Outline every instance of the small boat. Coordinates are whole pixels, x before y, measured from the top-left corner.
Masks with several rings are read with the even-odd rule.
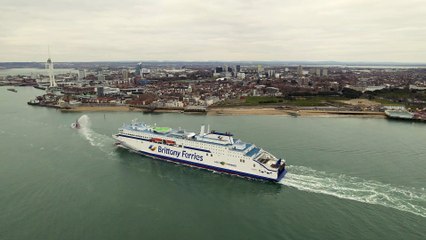
[[[296,117],[300,116],[300,112],[298,110],[296,111],[288,111],[287,113],[291,116]]]
[[[80,125],[78,121],[78,119],[73,123],[72,122],[71,127],[76,129],[80,129],[81,126]]]
[[[34,88],[42,90],[46,90],[46,87],[41,85],[37,85],[32,87],[34,87]]]
[[[28,105],[39,106],[40,105],[40,101],[37,99],[33,99],[35,100],[29,100],[31,101],[27,102]]]
[[[6,90],[17,93],[17,90],[13,88],[9,88]]]

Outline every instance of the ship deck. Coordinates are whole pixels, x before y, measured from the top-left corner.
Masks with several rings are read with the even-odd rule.
[[[244,142],[237,138],[233,143],[225,142],[221,143],[217,141],[213,141],[212,139],[205,136],[202,136],[193,132],[188,132],[184,130],[178,129],[180,130],[173,129],[169,127],[151,127],[145,124],[141,123],[135,123],[133,124],[124,125],[122,128],[130,131],[134,131],[154,135],[160,137],[165,137],[179,139],[183,139],[190,140],[196,142],[200,142],[229,148],[234,151],[243,152],[250,149],[246,155],[251,157],[256,155],[261,149],[254,146],[254,144]],[[216,134],[218,133],[213,131],[211,134]]]

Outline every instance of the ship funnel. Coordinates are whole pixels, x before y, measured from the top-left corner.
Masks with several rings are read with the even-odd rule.
[[[201,136],[205,135],[205,125],[202,125],[201,127],[200,134]]]

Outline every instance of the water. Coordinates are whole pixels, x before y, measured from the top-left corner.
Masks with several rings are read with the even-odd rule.
[[[17,88],[17,94],[0,87],[0,239],[386,239],[426,239],[426,146],[426,124],[391,121],[380,119],[340,118],[296,118],[281,116],[202,116],[177,114],[107,113],[62,113],[54,109],[39,108],[26,105],[26,101],[43,92],[32,88]],[[197,130],[200,124],[210,124],[213,129],[233,132],[242,139],[253,142],[278,156],[285,157],[289,164],[289,173],[280,184],[265,183],[153,160],[124,150],[115,150],[111,136],[122,124],[136,118],[160,125]],[[77,130],[69,126],[79,118],[82,127]]]
[[[43,75],[48,75],[48,73],[46,69],[36,68],[14,68],[10,69],[0,69],[0,76],[13,76],[18,75],[35,76],[40,74]],[[54,73],[57,74],[77,73],[78,73],[78,71],[74,69],[54,69]]]

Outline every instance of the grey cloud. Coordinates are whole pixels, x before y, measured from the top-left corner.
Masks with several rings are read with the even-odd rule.
[[[194,0],[122,0],[118,1],[106,0],[59,0],[55,1],[39,0],[0,0],[0,61],[43,61],[46,57],[46,47],[50,44],[54,58],[58,61],[127,60],[325,60],[426,62],[426,13],[426,2],[422,0],[322,0],[233,0],[202,1]]]

